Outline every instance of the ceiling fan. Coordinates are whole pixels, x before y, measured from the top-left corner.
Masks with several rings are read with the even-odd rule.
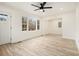
[[[34,11],[41,10],[43,10],[44,13],[46,11],[43,9],[51,9],[53,7],[45,7],[45,6],[47,2],[44,2],[39,4],[41,5],[39,6],[32,4],[31,5],[36,7],[39,8],[34,10]]]

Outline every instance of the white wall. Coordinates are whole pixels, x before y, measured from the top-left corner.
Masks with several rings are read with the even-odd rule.
[[[76,39],[75,37],[76,41],[76,43],[79,51],[79,2],[76,9]]]
[[[75,39],[75,11],[68,13],[62,15],[62,25],[63,27],[62,26],[63,32],[63,38],[74,39]]]
[[[49,22],[47,20],[43,20],[42,18],[41,22],[40,26],[41,24],[41,28],[43,35],[50,33],[49,32]]]
[[[58,28],[58,22],[61,21],[62,23],[62,20],[58,20],[59,16],[57,19],[57,16],[49,16],[45,18],[42,19],[46,20],[48,28],[47,26],[47,33],[50,34],[57,34],[62,35],[62,28]]]
[[[58,23],[59,21],[62,22],[62,20],[55,19],[51,21],[50,22],[51,25],[49,26],[50,28],[50,33],[53,34],[57,34],[62,35],[62,28],[60,28],[58,27]]]

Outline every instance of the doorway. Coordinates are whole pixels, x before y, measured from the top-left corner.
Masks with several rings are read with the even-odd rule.
[[[10,43],[10,17],[6,14],[0,13],[0,46],[1,44]]]

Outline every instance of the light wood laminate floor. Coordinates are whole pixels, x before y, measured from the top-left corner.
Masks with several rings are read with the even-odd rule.
[[[45,35],[47,36],[42,36],[35,38],[26,40],[18,43],[10,44],[1,45],[0,48],[0,55],[3,56],[78,56],[79,54],[74,40],[64,39],[60,37],[62,36],[56,35]]]

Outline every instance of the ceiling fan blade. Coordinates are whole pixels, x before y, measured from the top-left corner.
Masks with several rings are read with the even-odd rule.
[[[42,2],[44,3],[40,3],[42,9],[45,5],[46,3],[46,2]]]
[[[43,7],[43,9],[49,9],[53,7],[51,7]]]
[[[46,2],[43,2],[42,6],[45,6]]]
[[[32,4],[30,5],[40,8],[39,6]]]

